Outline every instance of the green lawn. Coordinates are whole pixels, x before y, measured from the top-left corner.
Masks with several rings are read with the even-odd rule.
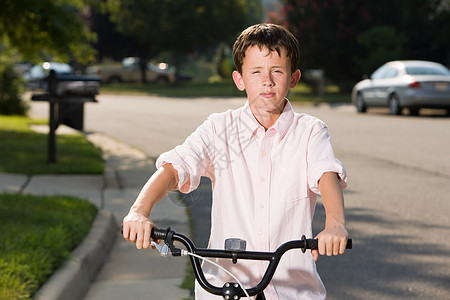
[[[155,95],[169,97],[245,97],[245,92],[239,91],[231,80],[228,81],[225,80],[213,83],[203,82],[183,82],[175,86],[169,85],[132,83],[110,84],[103,84],[101,87],[101,93],[109,93],[138,94]],[[324,96],[321,98],[314,94],[308,85],[300,83],[295,89],[291,90],[288,97],[291,101],[295,101],[315,103],[326,102],[331,103],[346,102],[350,102],[350,94],[340,92],[338,86],[326,86],[324,92]]]
[[[237,89],[231,81],[222,81],[220,82],[211,83],[203,82],[182,82],[177,85],[148,83],[149,84],[135,83],[105,84],[101,85],[101,92],[111,93],[140,94],[155,95],[169,97],[188,97],[186,98],[195,97],[241,97],[246,95]]]
[[[71,252],[83,239],[90,229],[98,208],[86,201],[71,197],[62,196],[58,197],[52,197],[10,194],[0,194],[0,218],[1,222],[0,231],[0,299],[29,299],[57,268],[69,257]]]
[[[84,200],[66,196],[51,197],[14,194],[0,194],[0,299],[29,299],[57,268],[69,257],[71,252],[83,239],[90,229],[98,209],[92,204]],[[57,164],[47,164],[47,134],[36,133],[29,128],[30,123],[47,123],[43,121],[35,121],[25,117],[0,115],[0,172],[6,172],[28,174],[102,174],[104,164],[100,150],[87,141],[82,134],[57,136]]]
[[[103,174],[103,161],[100,150],[86,140],[82,134],[70,135],[57,135],[56,140],[56,155],[57,163],[53,164],[49,164],[47,159],[48,143],[48,134],[37,133],[31,130],[29,125],[36,122],[28,118],[19,116],[8,116],[0,115],[0,139],[1,143],[0,152],[0,172],[6,172],[28,174]]]

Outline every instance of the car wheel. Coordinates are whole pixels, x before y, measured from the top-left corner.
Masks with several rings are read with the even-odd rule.
[[[396,94],[392,94],[389,100],[390,115],[400,115],[402,111],[402,107],[401,107],[399,99],[397,95]]]
[[[156,81],[157,83],[162,84],[166,84],[170,81],[169,80],[166,76],[159,76]]]
[[[420,115],[419,114],[419,112],[420,108],[409,108],[409,115],[414,116]]]
[[[121,78],[117,76],[112,76],[114,77],[109,78],[107,82],[111,84],[115,84],[120,83],[122,82]]]
[[[361,93],[358,93],[357,95],[356,102],[356,106],[357,110],[359,113],[363,113],[366,112],[367,108],[366,104],[363,97]]]

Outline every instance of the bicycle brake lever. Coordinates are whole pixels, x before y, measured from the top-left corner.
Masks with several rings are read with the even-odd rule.
[[[169,250],[169,248],[166,243],[164,246],[161,246],[154,241],[151,241],[151,245],[155,247],[157,249],[161,256],[168,256]]]

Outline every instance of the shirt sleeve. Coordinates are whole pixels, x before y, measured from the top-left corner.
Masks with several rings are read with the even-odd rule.
[[[313,127],[308,147],[308,153],[307,157],[308,163],[308,183],[309,187],[314,193],[319,194],[319,181],[322,175],[327,172],[333,172],[338,174],[339,180],[342,188],[344,189],[347,185],[348,180],[346,170],[344,166],[339,160],[335,158],[334,152],[332,148],[331,141],[326,125],[320,122]]]
[[[214,152],[214,125],[210,117],[205,122],[196,129],[196,131],[189,136],[182,145],[177,146],[173,149],[160,155],[156,162],[156,167],[159,168],[163,165],[168,164],[172,164],[178,174],[178,189],[184,193],[188,193],[196,189],[200,182],[201,176],[206,176],[210,177]]]

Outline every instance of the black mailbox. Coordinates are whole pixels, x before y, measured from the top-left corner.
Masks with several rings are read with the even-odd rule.
[[[58,74],[52,70],[47,79],[48,83],[46,93],[32,95],[32,101],[48,101],[50,109],[49,118],[48,161],[52,163],[56,162],[56,152],[55,131],[61,123],[83,132],[84,127],[84,104],[87,102],[97,102],[95,97],[99,92],[100,82],[100,78],[96,76],[92,76],[69,74]]]

